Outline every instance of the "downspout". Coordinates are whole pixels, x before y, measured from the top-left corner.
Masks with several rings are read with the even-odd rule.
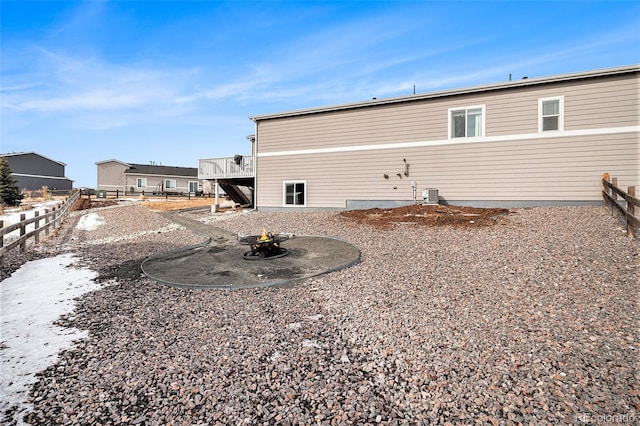
[[[258,210],[257,202],[258,196],[258,176],[257,172],[258,168],[258,159],[257,155],[258,149],[258,121],[252,118],[254,122],[254,137],[252,143],[252,153],[254,168],[254,182],[253,205],[253,210],[256,211]]]

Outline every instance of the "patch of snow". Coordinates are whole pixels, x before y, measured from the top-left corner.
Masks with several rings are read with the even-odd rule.
[[[275,361],[282,357],[282,355],[279,350],[278,352],[277,349],[270,357],[269,359],[272,361]]]
[[[308,320],[313,321],[317,321],[323,318],[324,316],[321,314],[317,314],[315,315],[304,317]]]
[[[91,212],[82,216],[79,220],[76,226],[76,229],[81,230],[90,231],[96,229],[101,225],[105,224],[103,217],[99,215],[99,214],[95,212]]]
[[[25,220],[35,217],[37,211],[41,217],[45,214],[45,209],[51,210],[55,207],[57,208],[62,205],[62,201],[58,200],[52,201],[32,204],[33,208],[29,210],[22,210],[18,207],[14,208],[4,208],[4,214],[0,215],[0,220],[4,221],[3,226],[7,227],[16,223],[20,222],[20,215],[25,213]],[[20,230],[18,229],[4,235],[4,240],[5,244],[12,242],[20,237]],[[26,226],[25,231],[27,233],[35,229],[35,224],[33,223]],[[42,227],[45,222],[43,218],[39,223]]]
[[[321,348],[321,346],[318,342],[317,340],[305,339],[302,342],[302,347],[309,348]]]
[[[61,350],[71,347],[74,340],[86,337],[86,332],[71,328],[63,328],[53,324],[61,315],[73,311],[75,304],[73,299],[87,292],[101,287],[92,280],[98,275],[94,271],[84,268],[77,268],[72,265],[78,259],[69,254],[27,262],[11,276],[0,283],[0,322],[1,328],[0,363],[2,371],[0,378],[0,413],[13,406],[19,407],[14,414],[15,420],[18,424],[23,424],[21,418],[30,407],[26,402],[30,388],[36,381],[35,374],[55,363]]]

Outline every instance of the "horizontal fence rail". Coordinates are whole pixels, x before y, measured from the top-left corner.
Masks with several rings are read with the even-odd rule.
[[[203,191],[198,191],[197,193],[191,192],[185,192],[181,191],[177,192],[173,191],[147,191],[143,190],[139,191],[113,190],[101,190],[91,191],[84,189],[81,195],[89,198],[93,197],[99,199],[114,198],[118,199],[122,197],[159,197],[167,199],[172,198],[185,199],[189,199],[197,197],[200,198],[213,198],[213,194],[204,193]]]
[[[40,242],[40,233],[45,232],[45,235],[49,235],[51,229],[57,228],[70,209],[76,202],[80,195],[80,191],[76,189],[63,203],[59,208],[45,209],[44,214],[40,215],[40,212],[36,211],[33,218],[26,219],[26,213],[20,213],[20,221],[14,224],[4,227],[4,221],[0,219],[0,262],[8,251],[18,246],[21,252],[26,251],[26,243],[29,238],[33,237],[36,244]],[[15,240],[5,245],[5,235],[20,229],[20,236]],[[26,230],[27,226],[32,224],[34,225],[34,229],[28,233]]]
[[[609,173],[605,173],[602,180],[603,185],[603,189],[602,193],[605,207],[609,207],[611,211],[612,215],[619,213],[625,218],[627,233],[628,237],[633,238],[637,236],[637,228],[640,228],[640,220],[635,213],[635,208],[640,206],[640,199],[635,197],[635,186],[628,186],[626,192],[619,188],[616,176],[610,179]],[[619,195],[622,199],[617,199]]]

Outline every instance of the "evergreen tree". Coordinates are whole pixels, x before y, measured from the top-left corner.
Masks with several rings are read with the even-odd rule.
[[[23,197],[23,196],[20,192],[9,165],[5,158],[3,156],[0,160],[0,203],[4,205],[19,206]]]

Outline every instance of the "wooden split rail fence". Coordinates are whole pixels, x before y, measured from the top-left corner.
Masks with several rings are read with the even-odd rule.
[[[640,220],[636,214],[636,207],[640,207],[640,199],[635,197],[635,186],[628,186],[626,192],[619,188],[616,177],[610,178],[608,173],[605,173],[602,180],[603,185],[603,189],[602,193],[605,207],[608,206],[613,216],[619,212],[624,218],[626,223],[627,235],[632,238],[638,236],[637,228],[640,228]],[[617,199],[619,195],[622,199]]]
[[[36,244],[40,242],[40,233],[44,232],[48,236],[50,231],[58,227],[70,209],[76,202],[80,195],[80,191],[77,190],[68,197],[59,208],[45,209],[44,214],[40,215],[38,211],[34,211],[34,217],[27,219],[25,213],[20,213],[20,221],[14,224],[4,227],[4,221],[0,219],[0,262],[8,251],[18,246],[23,253],[26,249],[26,243],[29,238],[33,237]],[[10,233],[19,230],[19,238],[5,245],[5,236]],[[34,229],[27,233],[27,226],[33,224]]]

